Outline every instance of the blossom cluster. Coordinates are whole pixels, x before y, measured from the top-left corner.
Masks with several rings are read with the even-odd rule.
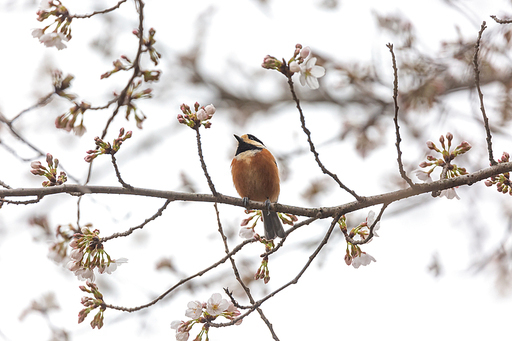
[[[352,229],[348,232],[346,221],[346,217],[342,216],[338,222],[338,223],[343,234],[353,240],[356,236],[360,240],[365,241],[366,243],[371,241],[373,237],[378,237],[377,231],[380,227],[380,221],[376,221],[375,212],[370,211],[365,221]],[[345,257],[345,261],[347,265],[351,265],[355,268],[359,268],[361,265],[365,266],[370,264],[372,261],[376,262],[375,258],[369,254],[362,251],[359,245],[354,244],[347,240],[347,245]]]
[[[214,293],[206,302],[192,301],[187,304],[188,309],[186,310],[185,315],[192,319],[188,321],[176,320],[171,323],[171,328],[176,330],[176,340],[181,341],[187,341],[190,335],[190,331],[194,325],[198,323],[203,325],[201,330],[194,340],[195,341],[201,341],[204,334],[207,341],[208,339],[209,322],[214,321],[217,317],[221,316],[230,320],[233,320],[241,315],[240,310],[231,302],[229,302],[218,293]],[[238,325],[242,323],[242,318],[234,323]]]
[[[140,55],[133,61],[128,57],[123,55],[113,62],[114,69],[106,72],[101,75],[101,79],[110,77],[114,73],[121,71],[135,70],[133,81],[119,94],[115,92],[116,100],[119,105],[126,106],[126,120],[133,113],[136,122],[136,126],[142,130],[142,124],[146,117],[142,111],[137,106],[134,101],[139,99],[152,97],[152,88],[141,89],[142,82],[149,82],[158,81],[161,74],[161,70],[147,70],[142,67],[140,63]],[[154,38],[156,32],[152,27],[149,31],[149,35],[146,39],[141,32],[137,28],[132,32],[139,40],[142,53],[148,53],[154,64],[157,65],[158,61],[161,56],[156,50],[154,46],[156,42]]]
[[[83,322],[89,313],[98,308],[100,309],[91,322],[91,327],[94,329],[96,326],[99,330],[103,326],[104,314],[106,307],[103,296],[98,289],[97,285],[87,280],[86,285],[78,287],[84,292],[89,293],[94,295],[91,297],[83,296],[80,303],[86,307],[79,312],[79,316],[78,323]]]
[[[244,239],[251,239],[255,237],[259,239],[259,235],[254,230],[257,224],[261,220],[262,222],[262,210],[245,210],[245,213],[251,215],[243,220],[240,225],[242,227],[239,232],[239,236]],[[286,213],[277,213],[282,222],[285,224],[293,226],[293,224],[299,219],[295,215]],[[249,224],[254,218],[254,222],[250,226]]]
[[[116,270],[118,266],[127,262],[127,258],[112,259],[104,249],[102,242],[99,236],[100,230],[90,230],[91,224],[81,228],[81,233],[74,233],[72,241],[68,244],[71,248],[70,256],[71,260],[67,263],[67,268],[75,274],[79,280],[87,280],[91,282],[95,281],[94,269],[97,268],[99,273],[101,274],[105,272],[110,274]]]
[[[285,60],[281,61],[274,57],[269,55],[265,56],[262,65],[263,68],[277,70],[287,76],[290,76],[298,72],[300,76],[299,80],[302,86],[308,85],[307,86],[313,89],[318,89],[319,85],[318,78],[325,76],[325,69],[321,66],[316,65],[317,58],[312,56],[311,47],[305,47],[303,48],[301,44],[297,44],[293,56],[289,61],[287,66]]]
[[[439,139],[442,147],[442,151],[431,141],[426,142],[429,149],[441,154],[439,158],[431,155],[427,155],[427,160],[420,163],[419,167],[424,168],[431,168],[427,171],[417,170],[416,174],[419,179],[426,182],[432,182],[431,173],[439,166],[441,169],[440,179],[446,179],[468,174],[467,170],[452,163],[452,162],[456,157],[464,154],[470,150],[472,146],[466,141],[461,142],[453,151],[450,150],[452,145],[453,136],[449,131],[446,136],[441,135]],[[460,199],[454,188],[442,190],[439,196],[443,196],[449,199],[455,198]]]
[[[71,107],[69,111],[57,117],[55,121],[55,127],[59,129],[63,129],[68,132],[72,131],[78,136],[82,136],[86,131],[84,124],[83,117],[86,110],[90,109],[90,104],[85,102],[81,102],[80,104],[76,103]],[[79,116],[81,117],[80,122],[76,125]]]
[[[42,183],[43,187],[48,187],[61,185],[67,181],[67,176],[65,172],[61,171],[57,177],[57,169],[59,164],[59,160],[54,158],[50,153],[47,153],[46,160],[48,167],[43,166],[40,161],[35,161],[31,163],[31,172],[32,174],[46,177],[48,180]]]
[[[37,13],[38,17],[37,20],[41,22],[52,16],[56,17],[54,22],[46,27],[33,29],[32,34],[33,37],[39,39],[39,41],[47,47],[56,47],[59,51],[67,47],[63,42],[68,42],[71,38],[71,30],[70,25],[72,20],[66,7],[58,0],[42,0],[40,3],[39,9]],[[56,28],[51,32],[45,32],[54,24],[56,24]]]
[[[123,142],[128,139],[132,137],[132,131],[125,132],[124,128],[121,128],[118,138],[114,139],[112,146],[109,142],[105,142],[100,138],[95,136],[96,149],[88,150],[87,153],[88,155],[84,158],[86,162],[92,162],[96,157],[100,155],[107,154],[114,155],[120,148]]]
[[[510,173],[506,172],[496,176],[492,176],[490,179],[485,181],[486,186],[490,187],[496,184],[497,190],[499,192],[512,195],[512,183],[510,179]],[[504,151],[502,157],[498,161],[498,163],[510,162],[510,154]]]
[[[159,59],[162,55],[155,49],[154,44],[157,42],[154,38],[156,31],[154,28],[150,28],[148,33],[150,34],[147,38],[141,37],[141,33],[137,28],[132,32],[137,38],[142,39],[142,45],[145,47],[144,52],[148,52],[152,61],[155,66],[158,65]],[[113,74],[123,70],[125,71],[133,69],[135,66],[131,59],[124,55],[121,55],[120,59],[113,61],[114,69],[110,71],[108,71],[101,75],[101,79],[108,78]],[[145,82],[158,81],[160,76],[161,72],[160,70],[140,70],[141,75],[142,75]]]
[[[216,112],[216,109],[212,103],[206,106],[201,106],[197,101],[194,105],[194,112],[192,112],[190,107],[184,103],[179,107],[183,114],[178,114],[177,118],[179,123],[184,124],[194,129],[198,129],[202,125],[206,128],[210,128],[211,124],[210,120]]]

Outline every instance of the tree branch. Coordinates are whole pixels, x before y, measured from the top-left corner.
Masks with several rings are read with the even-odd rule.
[[[398,103],[398,72],[397,68],[395,55],[393,49],[393,45],[389,43],[386,45],[389,49],[392,56],[392,62],[394,74],[393,92],[394,108],[395,108],[394,119],[396,138],[396,143],[395,143],[397,150],[397,160],[401,177],[412,187],[415,185],[412,181],[407,175],[404,169],[401,156],[402,156],[402,152],[400,146],[401,139],[399,130],[398,117],[399,108]]]
[[[385,204],[418,195],[465,185],[471,185],[493,176],[512,171],[512,162],[504,162],[475,172],[470,174],[448,179],[444,179],[427,183],[416,184],[413,188],[409,188],[372,196],[364,197],[363,201],[355,201],[333,207],[307,208],[285,205],[277,203],[271,205],[270,209],[275,211],[320,219],[356,211],[360,209],[380,204]],[[247,208],[242,199],[229,196],[218,193],[216,197],[208,194],[198,194],[140,188],[135,187],[131,189],[120,187],[96,186],[68,185],[63,185],[51,187],[35,188],[0,189],[0,201],[6,201],[2,198],[15,197],[38,196],[42,197],[60,193],[67,193],[71,195],[102,194],[111,194],[153,197],[168,199],[172,201],[214,202],[252,209],[267,209],[265,203],[249,200]]]
[[[487,137],[486,138],[488,150],[490,165],[496,165],[497,163],[494,159],[493,155],[492,144],[492,138],[488,120],[485,109],[484,104],[483,98],[483,94],[480,87],[480,71],[478,65],[478,57],[480,49],[481,38],[483,33],[487,26],[484,20],[478,35],[477,41],[475,45],[475,51],[473,61],[475,76],[475,82],[480,102],[480,109],[482,113],[484,124],[485,129]]]

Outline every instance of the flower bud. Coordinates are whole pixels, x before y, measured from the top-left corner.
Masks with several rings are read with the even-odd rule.
[[[204,108],[207,114],[208,114],[208,118],[210,118],[215,114],[216,110],[216,109],[213,104],[210,104],[208,105]]]
[[[196,114],[198,120],[203,121],[208,119],[208,115],[205,110],[201,108],[201,109],[198,110]]]
[[[449,132],[446,134],[446,137],[449,142],[450,141],[453,139],[453,134]]]
[[[303,59],[305,59],[309,56],[311,52],[311,48],[308,46],[305,47],[301,50],[300,55]]]
[[[264,60],[261,66],[266,69],[277,69],[281,66],[281,62],[279,62],[276,58],[269,55],[268,55],[264,57]]]
[[[46,161],[49,166],[52,167],[53,165],[53,156],[49,153],[47,153],[46,157]]]
[[[437,150],[437,148],[433,142],[431,141],[427,141],[427,143],[426,143],[428,148],[432,150]]]
[[[300,67],[298,63],[296,61],[292,61],[289,65],[289,68],[291,72],[295,73],[300,71]]]
[[[38,169],[43,168],[43,167],[40,161],[33,161],[31,164],[31,168],[36,169]]]

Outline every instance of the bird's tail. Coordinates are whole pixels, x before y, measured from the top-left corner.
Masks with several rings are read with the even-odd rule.
[[[277,212],[262,210],[262,216],[264,225],[265,233],[265,239],[270,240],[275,239],[277,235],[281,238],[285,238],[285,232]]]

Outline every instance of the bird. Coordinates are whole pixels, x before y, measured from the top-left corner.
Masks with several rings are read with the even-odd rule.
[[[248,200],[252,200],[266,203],[267,209],[262,209],[262,216],[265,233],[265,239],[272,240],[277,237],[284,238],[285,232],[277,213],[269,210],[270,204],[277,202],[280,192],[280,185],[279,172],[275,158],[265,146],[262,141],[253,135],[249,134],[240,136],[234,135],[238,142],[238,146],[234,157],[231,163],[231,169],[233,181],[236,190],[246,205]]]

